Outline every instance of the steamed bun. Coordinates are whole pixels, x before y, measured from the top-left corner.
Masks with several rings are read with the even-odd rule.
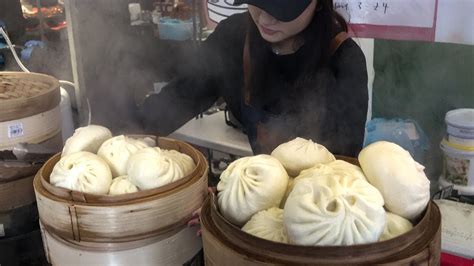
[[[168,157],[170,158],[178,164],[183,170],[184,176],[186,176],[192,173],[196,166],[193,159],[188,155],[183,153],[181,153],[175,150],[162,150],[163,154]]]
[[[410,220],[416,219],[421,214],[428,204],[430,197],[430,183],[424,172],[424,167],[416,162],[406,150],[396,144],[384,141],[380,141],[369,145],[363,149],[359,155],[359,161],[364,172],[369,182],[377,188],[384,196],[386,210]]]
[[[181,165],[172,158],[168,156],[158,147],[150,147],[141,150],[132,155],[129,160],[127,166],[127,171],[129,178],[129,180],[139,188],[143,190],[157,188],[168,184],[178,180],[185,176],[185,172]]]
[[[278,207],[286,190],[289,178],[284,168],[278,160],[268,155],[257,155],[259,156],[247,157],[239,159],[230,164],[226,170],[220,175],[220,181],[217,186],[218,196],[218,203],[221,213],[231,222],[239,226],[243,225],[257,212],[268,209],[272,207]]]
[[[301,171],[299,176],[295,178],[291,178],[284,198],[280,206],[283,207],[296,182],[306,178],[315,178],[329,174],[339,174],[351,176],[362,179],[362,180],[367,181],[363,173],[361,168],[357,166],[342,160],[336,160],[329,163],[325,164],[320,163],[308,169]]]
[[[109,194],[112,195],[119,195],[124,194],[133,193],[138,191],[138,188],[129,181],[128,176],[121,176],[113,179],[112,183],[109,190]]]
[[[394,238],[407,232],[411,230],[413,227],[412,223],[406,219],[393,213],[387,212],[386,215],[386,224],[383,232],[381,238],[380,236],[380,241],[388,240]]]
[[[313,178],[305,178],[295,183],[295,187],[289,196],[284,208],[284,223],[286,227],[290,243],[308,246],[325,246],[350,245],[377,242],[384,229],[385,219],[384,201],[380,192],[366,181],[356,177],[338,174],[328,174]]]
[[[302,138],[296,138],[296,139],[280,145],[270,154],[279,160],[283,165],[287,171],[290,176],[297,176],[303,170],[310,168],[318,163],[327,163],[335,160],[334,155],[327,150],[324,146]]]
[[[270,208],[270,209],[258,212],[242,227],[242,230],[248,233],[261,238],[272,241],[277,242],[284,243],[288,243],[287,233],[283,223],[283,210],[278,208]]]
[[[296,178],[289,177],[287,188],[285,191],[285,193],[281,201],[279,206],[283,209],[287,199],[289,195],[293,189]]]
[[[140,150],[144,148],[148,147],[148,145],[145,141],[131,138],[123,135],[121,135],[108,140],[102,144],[98,151],[98,155],[104,159],[109,165],[112,171],[113,177],[123,176],[127,174],[127,162],[131,155]]]
[[[64,147],[62,151],[61,157],[63,157],[73,153],[81,151],[85,151],[93,153],[97,153],[98,150],[102,143],[111,138],[112,138],[112,134],[110,130],[102,126],[94,125],[90,125],[85,127],[81,127],[75,130],[74,134],[70,138],[66,140]]]
[[[50,183],[55,186],[64,188],[85,193],[98,194],[107,194],[112,181],[112,177],[110,169],[106,162],[98,156],[89,152],[78,152],[62,157],[54,167],[50,177]]]

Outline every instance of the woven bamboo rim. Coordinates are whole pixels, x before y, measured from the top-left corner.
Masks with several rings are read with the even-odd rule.
[[[35,195],[33,187],[33,183],[34,175],[26,177],[9,182],[0,182],[0,212],[9,210],[13,209],[30,204],[35,202]]]
[[[148,238],[138,240],[122,242],[110,243],[103,243],[80,241],[76,241],[69,239],[65,239],[45,229],[44,225],[40,221],[40,226],[43,234],[46,232],[53,238],[57,241],[72,248],[80,250],[96,252],[114,252],[126,250],[135,249],[146,246],[150,244],[164,240],[184,229],[186,225],[181,226],[162,234]]]
[[[58,80],[50,76],[36,73],[12,72],[0,72],[0,93],[5,90],[12,90],[10,89],[21,91],[38,90],[38,94],[29,95],[25,97],[21,97],[12,99],[0,99],[1,106],[0,110],[0,122],[9,121],[31,116],[48,111],[59,105],[60,101],[60,88]]]
[[[440,260],[441,238],[441,215],[438,207],[431,201],[419,220],[412,230],[398,237],[385,241],[369,244],[346,246],[319,246],[311,247],[286,244],[269,241],[246,233],[223,217],[219,211],[216,194],[210,193],[203,205],[201,213],[201,222],[203,230],[203,239],[206,262],[210,265],[219,264],[226,260],[236,262],[230,265],[244,263],[249,265],[288,264],[295,265],[324,264],[361,264],[388,263],[407,264],[422,262],[428,265],[438,265]],[[336,157],[354,164],[358,164],[357,159],[340,156]]]
[[[152,192],[144,191],[121,196],[115,196],[119,202],[113,202],[113,196],[96,196],[92,195],[76,196],[68,192],[62,197],[52,193],[45,188],[43,184],[47,179],[54,164],[58,159],[58,155],[49,160],[39,171],[34,180],[34,186],[41,222],[47,230],[65,239],[81,242],[108,243],[117,243],[140,240],[160,235],[175,230],[187,223],[194,211],[201,207],[207,192],[207,179],[208,169],[207,162],[203,155],[189,145],[179,141],[165,138],[158,138],[158,147],[173,149],[186,153],[195,159],[197,166],[196,173],[184,182],[180,182]],[[192,149],[193,153],[189,152],[188,148]]]
[[[163,194],[187,183],[194,177],[203,171],[202,167],[207,165],[203,156],[195,149],[190,145],[186,143],[166,138],[157,138],[153,136],[132,136],[138,138],[150,137],[157,141],[157,146],[161,148],[175,150],[188,155],[194,160],[196,167],[190,174],[179,180],[170,184],[154,189],[138,191],[139,192],[122,195],[98,195],[74,191],[67,189],[54,186],[50,184],[49,179],[50,176],[55,164],[61,159],[60,154],[57,154],[48,161],[43,169],[41,169],[41,182],[43,187],[50,193],[62,199],[76,202],[91,203],[102,206],[115,205],[122,202],[129,202],[132,200],[140,199],[159,194]]]
[[[0,150],[12,150],[14,146],[20,143],[38,144],[46,141],[61,133],[61,120],[60,107],[59,105],[45,112],[39,113],[32,116],[10,121],[0,122]],[[22,132],[20,133],[13,133],[15,132]]]
[[[184,265],[202,249],[202,243],[200,238],[196,236],[196,232],[194,228],[183,227],[181,230],[165,235],[144,240],[138,246],[133,242],[128,242],[123,244],[120,249],[114,249],[106,248],[107,244],[96,244],[97,247],[89,248],[84,248],[82,242],[78,245],[53,234],[42,227],[43,242],[47,259],[52,265],[68,265],[72,262],[80,262],[81,265],[180,265]]]

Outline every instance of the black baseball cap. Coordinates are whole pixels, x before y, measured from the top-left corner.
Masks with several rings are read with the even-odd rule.
[[[260,8],[275,18],[280,21],[287,22],[291,21],[299,17],[309,5],[313,0],[235,0],[234,5],[248,4]]]

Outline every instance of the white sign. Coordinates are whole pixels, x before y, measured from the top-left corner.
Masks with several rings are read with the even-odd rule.
[[[438,13],[436,25],[436,35],[435,42],[450,42],[468,44],[474,44],[474,0],[438,0]]]
[[[346,18],[350,24],[364,24],[388,26],[395,26],[418,27],[430,28],[434,26],[435,13],[436,9],[436,0],[334,0],[334,6],[337,11]]]
[[[207,4],[208,16],[214,23],[218,23],[221,21],[234,14],[246,12],[247,10],[247,5],[234,6],[234,0],[207,0]]]

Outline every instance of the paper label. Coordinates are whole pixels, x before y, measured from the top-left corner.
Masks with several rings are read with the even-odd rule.
[[[16,123],[18,124],[13,124],[8,126],[8,136],[11,140],[11,138],[15,138],[20,137],[24,135],[24,132],[23,123]]]
[[[349,21],[350,24],[364,24],[388,26],[399,26],[418,27],[431,28],[434,24],[436,5],[436,0],[361,0],[357,1],[351,0],[334,0],[334,8]]]

